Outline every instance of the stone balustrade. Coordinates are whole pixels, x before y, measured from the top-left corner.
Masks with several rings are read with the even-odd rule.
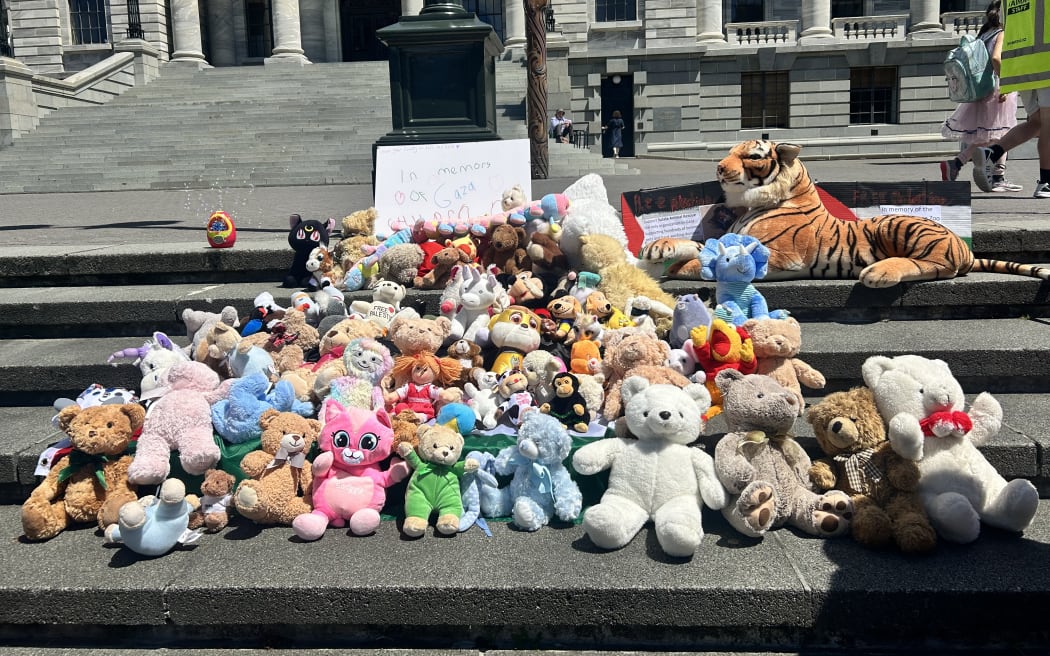
[[[908,14],[896,14],[898,15],[864,16],[832,19],[832,28],[835,38],[841,41],[880,41],[904,39],[907,33]]]
[[[941,21],[947,31],[956,36],[961,36],[965,34],[971,34],[976,35],[983,24],[985,16],[985,12],[981,11],[970,11],[966,12],[948,12],[941,14]]]
[[[726,24],[726,33],[728,43],[733,46],[760,46],[775,45],[780,46],[797,44],[798,20],[786,20],[784,21],[769,21]]]

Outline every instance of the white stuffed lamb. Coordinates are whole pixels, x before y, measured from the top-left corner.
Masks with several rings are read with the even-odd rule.
[[[919,491],[934,528],[945,540],[967,544],[978,538],[981,521],[1003,529],[1020,532],[1029,526],[1037,510],[1038,494],[1032,483],[1022,478],[1007,482],[976,448],[997,434],[1001,426],[1002,410],[997,400],[985,391],[977,396],[968,413],[964,413],[964,392],[945,362],[914,355],[904,355],[896,357],[872,356],[861,366],[865,384],[873,390],[879,411],[888,426],[888,438],[897,454],[918,462],[920,473]]]
[[[583,522],[584,531],[598,547],[609,549],[621,548],[630,542],[648,520],[653,519],[658,541],[664,551],[671,556],[688,557],[694,554],[702,539],[701,502],[713,509],[721,509],[727,503],[727,493],[716,476],[712,457],[701,449],[687,446],[698,438],[704,427],[702,415],[710,406],[710,395],[703,385],[692,384],[682,388],[673,385],[655,384],[640,376],[628,376],[621,388],[628,430],[639,439],[608,438],[583,446],[573,456],[573,466],[578,473],[588,475],[610,468],[609,484],[600,502],[586,511]]]

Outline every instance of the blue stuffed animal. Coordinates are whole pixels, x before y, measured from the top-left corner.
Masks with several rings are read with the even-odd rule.
[[[787,318],[788,312],[784,310],[769,312],[765,298],[752,284],[753,280],[764,278],[768,271],[769,250],[755,237],[733,233],[728,233],[717,239],[711,237],[706,241],[700,255],[702,279],[715,281],[715,316],[735,326],[741,326],[748,318]]]
[[[238,444],[261,438],[262,430],[259,421],[264,411],[273,408],[280,412],[291,412],[308,418],[315,413],[312,403],[300,401],[296,398],[294,388],[290,382],[283,380],[278,381],[270,390],[270,382],[264,374],[258,373],[236,379],[230,385],[227,398],[220,400],[211,406],[212,423],[215,430],[227,443]]]
[[[513,475],[510,486],[499,491],[499,497],[482,494],[482,514],[493,517],[510,515],[514,525],[525,531],[534,531],[549,523],[553,516],[568,522],[574,521],[580,514],[582,507],[582,493],[563,463],[571,451],[572,441],[567,430],[556,417],[538,412],[528,412],[520,425],[516,445],[504,448],[497,456],[494,467],[498,475]]]
[[[478,470],[463,474],[460,479],[461,495],[464,511],[460,519],[459,532],[465,532],[476,524],[489,538],[493,536],[485,520],[481,515],[481,499],[483,489],[486,493],[494,491],[498,494],[498,482],[495,476],[494,465],[495,457],[489,453],[472,451],[466,454],[466,458],[476,460],[479,464]]]
[[[164,481],[160,488],[159,496],[149,496],[126,503],[120,508],[118,524],[109,525],[105,531],[106,544],[121,544],[139,554],[147,556],[160,556],[174,548],[176,544],[191,544],[199,539],[202,532],[188,529],[189,516],[194,507],[186,500],[185,486],[180,480],[172,478]]]

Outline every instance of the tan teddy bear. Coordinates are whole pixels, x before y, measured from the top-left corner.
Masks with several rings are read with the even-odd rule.
[[[194,529],[203,528],[209,532],[218,532],[228,525],[229,515],[228,510],[232,500],[232,492],[236,483],[235,477],[227,472],[217,469],[210,469],[205,472],[200,488],[201,492],[199,500],[199,506],[189,514],[188,529]]]
[[[686,387],[690,382],[685,376],[665,365],[671,350],[666,342],[644,334],[632,334],[606,345],[603,363],[606,390],[603,414],[606,419],[612,421],[622,415],[621,387],[627,375],[644,377],[652,384],[672,384],[678,387]]]
[[[321,423],[315,419],[306,419],[294,413],[268,409],[259,417],[262,430],[261,449],[246,454],[239,465],[248,478],[238,485],[233,500],[236,511],[258,524],[290,526],[297,515],[312,512],[311,486],[312,478],[311,464],[306,457],[321,431]]]
[[[374,206],[363,210],[358,210],[344,217],[341,222],[341,239],[333,247],[332,252],[333,256],[345,270],[349,270],[354,264],[366,255],[362,249],[363,246],[377,246],[379,242],[375,235],[375,225],[378,214]]]
[[[499,272],[514,275],[526,271],[530,271],[532,267],[531,259],[525,248],[528,241],[524,228],[512,226],[508,224],[502,224],[495,227],[491,232],[489,245],[480,261],[486,269],[492,266],[498,267]]]
[[[749,319],[742,326],[751,337],[755,356],[758,362],[757,373],[770,376],[784,387],[794,392],[798,398],[800,415],[804,412],[805,403],[801,390],[801,384],[813,389],[822,389],[825,385],[825,378],[821,373],[797,357],[801,347],[801,329],[799,323],[792,316],[785,319]]]
[[[108,404],[86,408],[73,404],[62,409],[57,416],[58,425],[72,441],[72,450],[54,463],[46,477],[32,492],[21,508],[21,517],[24,534],[28,540],[45,540],[54,537],[74,523],[96,523],[101,530],[118,522],[120,506],[137,498],[136,486],[128,481],[127,470],[133,458],[126,453],[132,438],[142,428],[146,410],[138,404]]]
[[[250,345],[262,348],[270,353],[279,374],[296,370],[304,364],[306,352],[318,346],[320,342],[319,330],[307,323],[305,313],[297,309],[288,309],[281,320],[273,326],[269,332],[258,332],[243,338],[237,346],[238,350]]]
[[[809,470],[809,477],[818,491],[837,489],[850,495],[855,508],[850,532],[857,542],[873,548],[887,547],[895,543],[905,553],[923,553],[931,551],[936,546],[936,534],[924,509],[917,490],[920,474],[917,464],[896,454],[890,445],[871,390],[863,386],[830,394],[806,411],[806,419],[813,427],[818,444],[828,457],[815,461]]]
[[[193,359],[206,365],[223,378],[228,378],[231,374],[228,364],[229,353],[238,346],[242,339],[236,329],[222,321],[216,321],[204,336],[193,355]]]
[[[601,277],[597,287],[614,307],[622,309],[627,306],[627,300],[632,297],[643,296],[672,308],[676,305],[676,299],[662,289],[657,281],[644,271],[628,263],[624,246],[616,239],[604,234],[595,233],[580,236],[582,269],[596,273]],[[671,325],[671,317],[660,317],[656,322],[657,334],[662,337],[666,335]]]
[[[471,263],[470,255],[458,247],[449,245],[443,248],[431,257],[432,268],[422,276],[416,275],[413,280],[413,287],[419,289],[441,289],[445,287],[451,277],[452,269],[457,265],[465,265]]]

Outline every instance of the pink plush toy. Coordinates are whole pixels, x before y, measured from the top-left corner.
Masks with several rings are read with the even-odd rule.
[[[173,365],[161,377],[159,387],[144,395],[144,399],[157,398],[148,410],[134,458],[128,469],[128,480],[139,485],[161,484],[168,477],[170,452],[178,450],[181,465],[189,475],[200,475],[217,464],[221,453],[214,440],[210,406],[225,396],[227,386],[220,385],[219,375],[205,364],[198,362],[185,362]]]
[[[323,427],[319,440],[322,453],[312,462],[314,512],[297,516],[292,523],[294,533],[301,539],[311,541],[319,539],[329,525],[337,527],[349,526],[354,535],[366,535],[375,531],[380,522],[380,513],[386,501],[385,489],[405,478],[411,471],[400,459],[385,470],[379,467],[390,455],[394,436],[389,415],[382,408],[374,412],[356,408],[344,408],[339,402],[330,398],[325,400],[319,414]]]

